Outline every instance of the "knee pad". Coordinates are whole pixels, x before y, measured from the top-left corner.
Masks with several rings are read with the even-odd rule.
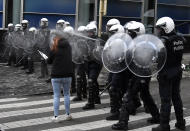
[[[118,101],[122,96],[121,95],[121,91],[112,86],[111,86],[109,90],[110,97],[113,98],[117,99]]]
[[[88,87],[92,87],[93,85],[93,80],[92,79],[88,79]]]
[[[79,81],[83,81],[81,79],[81,76],[79,75],[76,76],[77,82]]]
[[[140,82],[141,84],[145,84],[147,82],[143,79],[141,79]]]

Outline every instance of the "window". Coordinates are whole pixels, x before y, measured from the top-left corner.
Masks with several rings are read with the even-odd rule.
[[[143,9],[142,16],[142,21],[144,24],[146,28],[147,33],[153,33],[154,31],[154,27],[156,15],[155,13],[156,7],[156,2],[158,1],[154,0],[144,0],[143,4],[143,8],[142,11]]]
[[[88,22],[96,20],[97,6],[97,0],[78,0],[78,6],[77,4],[78,8],[78,14],[77,12],[78,21],[76,21],[77,25],[76,27],[82,25],[86,25]]]
[[[4,19],[5,25],[6,28],[9,23],[13,23],[14,25],[20,23],[21,13],[21,0],[4,0],[5,4],[4,3],[5,13],[4,11],[5,15]]]

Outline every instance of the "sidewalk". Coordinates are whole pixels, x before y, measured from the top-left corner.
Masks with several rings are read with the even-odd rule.
[[[38,94],[48,93],[52,92],[52,88],[50,83],[46,83],[45,80],[46,79],[37,79],[37,78],[40,74],[40,67],[39,63],[35,63],[35,73],[30,75],[25,74],[24,71],[19,69],[20,68],[10,67],[0,66],[0,97],[13,96],[33,95]],[[106,82],[108,74],[108,71],[104,68],[103,68],[99,76],[98,81],[100,86],[104,86]],[[183,64],[188,64],[190,61],[190,53],[185,53],[183,57]],[[190,71],[184,71],[183,74],[183,78],[190,78]],[[157,81],[156,76],[153,76],[151,80],[152,82]]]

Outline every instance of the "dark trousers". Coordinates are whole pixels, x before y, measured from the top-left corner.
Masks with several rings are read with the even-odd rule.
[[[90,104],[94,104],[97,99],[98,101],[99,97],[99,85],[97,80],[99,75],[102,68],[102,65],[99,64],[95,62],[89,62],[88,65],[88,84],[89,92],[88,103]]]
[[[28,67],[28,55],[25,55],[23,59],[23,65],[26,70]]]
[[[47,64],[45,60],[41,60],[41,77],[47,77],[48,75],[48,69]]]
[[[144,78],[136,77],[134,78],[133,78],[131,87],[128,89],[123,98],[123,101],[120,114],[119,122],[123,122],[127,124],[128,124],[129,116],[129,115],[135,108],[134,98],[139,91],[141,96],[141,97],[143,101],[147,106],[147,107],[150,111],[151,116],[157,118],[159,117],[159,111],[151,95],[149,90],[149,86],[150,78]]]
[[[9,65],[13,64],[11,63],[16,64],[16,54],[11,52],[8,58],[8,65]]]
[[[183,106],[180,94],[180,83],[182,76],[182,72],[179,72],[178,74],[168,79],[166,75],[159,74],[158,78],[159,86],[159,90],[161,101],[161,106],[160,115],[161,125],[169,125],[170,118],[171,106],[171,102],[173,103],[175,111],[175,115],[176,115],[177,122],[183,122]]]
[[[111,109],[110,112],[113,113],[119,112],[119,110],[121,107],[122,102],[122,98],[129,85],[129,83],[131,76],[131,72],[129,70],[125,70],[119,73],[114,73],[110,76],[112,76],[111,81],[111,86],[109,90],[110,100],[110,105]]]
[[[75,70],[75,64],[73,63],[72,62],[73,66],[73,71],[72,80],[71,87],[71,91],[76,91],[76,83]]]
[[[86,80],[87,72],[87,68],[86,64],[81,64],[77,65],[77,97],[81,98],[82,97],[82,93],[86,98],[87,92],[87,88],[86,90],[87,84],[87,78]]]
[[[33,72],[34,70],[34,63],[33,58],[34,57],[30,56],[28,58],[28,70],[29,72]]]

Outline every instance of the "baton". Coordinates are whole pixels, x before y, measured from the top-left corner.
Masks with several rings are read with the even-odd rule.
[[[4,57],[8,49],[8,48],[7,46],[2,56],[3,57]]]
[[[24,55],[16,64],[16,65],[20,63],[24,58],[26,55]]]
[[[111,85],[111,81],[105,88],[99,95],[100,96],[108,89],[109,89]]]

